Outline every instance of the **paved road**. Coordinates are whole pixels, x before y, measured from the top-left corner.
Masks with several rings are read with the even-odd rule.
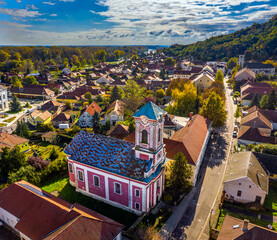
[[[228,112],[228,117],[225,129],[221,129],[219,136],[215,138],[211,138],[201,169],[201,178],[197,186],[198,190],[186,211],[185,214],[173,233],[171,239],[187,239],[191,240],[202,239],[208,239],[209,229],[210,213],[214,213],[212,209],[215,205],[218,196],[222,190],[222,183],[227,165],[230,146],[231,141],[232,143],[232,135],[234,123],[234,106],[230,94],[231,90],[226,88],[226,99],[227,97],[226,105]]]

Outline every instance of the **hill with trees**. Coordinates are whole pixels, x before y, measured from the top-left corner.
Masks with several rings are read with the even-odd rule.
[[[233,33],[209,38],[204,41],[200,41],[193,44],[185,45],[175,44],[162,50],[162,51],[168,55],[190,58],[191,56],[195,59],[207,61],[216,60],[221,60],[226,61],[230,58],[244,53],[247,61],[253,59],[262,61],[270,58],[273,59],[277,59],[277,14],[268,21],[261,24],[255,23],[251,26],[237,31]]]

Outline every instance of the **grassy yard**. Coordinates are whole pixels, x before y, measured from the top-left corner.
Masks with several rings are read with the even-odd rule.
[[[63,175],[61,176],[57,176],[43,183],[40,187],[44,190],[51,193],[54,192],[58,192],[58,197],[59,197],[71,203],[72,204],[76,202],[84,206],[102,214],[120,223],[125,225],[125,229],[127,229],[135,222],[138,217],[137,215],[128,212],[118,208],[112,206],[84,195],[75,191],[75,188],[69,184],[68,175]]]
[[[53,148],[53,147],[58,151],[59,157],[59,158],[67,155],[63,152],[63,148],[59,146],[51,144],[47,142],[40,142],[39,144],[33,145],[31,146],[31,150],[32,150],[30,154],[31,154],[36,150],[39,156],[43,157],[44,159],[49,158],[51,152]]]
[[[271,181],[269,187],[269,192],[265,199],[264,206],[275,211],[274,213],[273,211],[273,215],[276,216],[277,216],[277,182],[273,181]]]

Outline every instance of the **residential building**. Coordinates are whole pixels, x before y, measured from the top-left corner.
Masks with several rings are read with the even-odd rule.
[[[160,199],[164,189],[164,173],[165,169],[164,165],[166,160],[162,135],[164,122],[163,115],[165,112],[152,102],[149,102],[133,115],[135,119],[135,144],[125,141],[96,134],[81,131],[64,150],[67,155],[68,161],[70,184],[76,187],[76,191],[116,206],[138,214],[145,212],[149,212],[151,208],[155,206]]]
[[[269,76],[270,75],[274,76],[275,74],[275,67],[271,64],[255,63],[246,63],[245,66],[247,67],[256,74],[265,74]]]
[[[93,116],[95,113],[96,112],[100,113],[102,110],[102,109],[99,105],[94,102],[93,101],[90,105],[83,109],[79,118],[79,126],[82,127],[92,127],[92,120]]]
[[[117,100],[113,102],[107,110],[106,114],[105,112],[104,123],[107,123],[105,122],[110,121],[111,125],[112,126],[116,125],[117,122],[124,121],[124,117],[125,103],[119,100]]]
[[[52,132],[51,131],[44,133],[41,137],[43,142],[48,142],[53,143],[57,138],[57,134],[58,136],[57,132]]]
[[[14,87],[11,88],[11,93],[19,98],[23,98],[32,99],[32,98],[46,100],[50,99],[55,96],[55,92],[43,86],[39,85],[26,85],[22,88]]]
[[[247,145],[251,143],[253,144],[264,143],[269,143],[276,144],[276,138],[272,134],[273,131],[277,129],[277,112],[274,110],[262,110],[255,106],[247,110],[249,111],[245,116],[241,118],[241,126],[239,130],[238,137],[238,143]]]
[[[86,239],[103,240],[101,239],[112,240],[121,240],[121,232],[124,226],[96,212],[86,208],[76,203],[75,204],[71,204],[46,192],[39,188],[25,181],[21,181],[15,183],[0,191],[0,220],[22,239],[29,240],[56,240],[69,239],[73,240]]]
[[[46,124],[51,123],[51,116],[52,116],[50,112],[48,111],[44,111],[44,112],[37,110],[36,110],[29,115],[27,120],[29,124],[33,125],[31,126],[35,126],[38,124],[36,123],[41,123]]]
[[[234,81],[239,82],[249,82],[247,81],[253,82],[255,79],[255,73],[248,68],[244,68],[242,69],[236,73],[234,77]]]
[[[267,173],[261,165],[255,156],[251,151],[244,152],[234,153],[231,158],[230,162],[229,167],[226,173],[224,183],[224,193],[225,199],[232,201],[244,203],[248,203],[255,202],[261,204],[263,204],[268,191],[269,178]]]
[[[243,220],[226,215],[226,216],[221,227],[217,240],[251,240],[259,240],[264,239],[277,240],[277,232],[266,228],[264,228],[249,222],[247,219]]]
[[[49,100],[51,101],[48,101],[42,105],[40,106],[39,110],[44,111],[49,111],[52,115],[53,113],[53,117],[57,116],[59,114],[66,109],[66,105],[63,103],[58,102],[54,100]]]
[[[195,78],[192,81],[193,85],[196,87],[201,89],[202,90],[210,87],[215,80],[215,79],[209,72],[205,71],[204,71]]]
[[[68,114],[62,112],[52,119],[52,123],[54,127],[59,128],[60,124],[68,124],[68,128],[70,127],[71,123],[71,116]]]
[[[29,140],[25,138],[23,138],[13,134],[10,134],[2,132],[1,134],[0,132],[0,149],[5,148],[3,147],[13,148],[16,146],[18,146],[19,147],[21,152],[25,152],[29,150]]]
[[[112,127],[111,128],[107,133],[107,135],[114,138],[123,139],[129,135],[130,134],[129,129],[129,127],[122,124],[117,124],[119,125],[116,125]]]
[[[103,85],[108,84],[110,84],[115,81],[115,80],[108,75],[103,75],[105,76],[102,76],[96,80],[96,82]]]
[[[8,108],[8,98],[7,89],[5,87],[1,86],[0,87],[0,108],[3,110],[7,108]]]

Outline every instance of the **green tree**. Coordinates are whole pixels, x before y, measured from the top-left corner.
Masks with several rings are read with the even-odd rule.
[[[17,146],[12,149],[11,150],[7,147],[2,148],[2,150],[0,153],[0,175],[4,178],[2,179],[6,179],[9,173],[14,171],[21,167],[26,161],[25,160],[25,154],[20,152],[20,148],[21,147]]]
[[[215,79],[216,82],[223,84],[224,80],[224,76],[223,72],[219,69],[217,72]]]
[[[107,53],[105,50],[101,49],[98,50],[98,51],[94,53],[96,59],[100,61],[101,62],[105,62],[106,61],[106,57]]]
[[[196,113],[196,104],[198,96],[197,95],[197,90],[192,83],[185,83],[182,91],[178,89],[177,88],[172,91],[172,96],[173,104],[172,109],[168,109],[170,114],[175,114],[179,116],[189,116],[189,113],[192,112]]]
[[[241,97],[240,96],[240,92],[236,91],[235,92],[233,96],[234,97],[236,102],[237,102],[237,98]]]
[[[94,133],[98,133],[97,134],[101,133],[101,129],[100,118],[100,114],[97,112],[96,111],[92,118],[92,125]]]
[[[273,88],[269,96],[269,104],[268,109],[273,110],[275,110],[277,105],[277,98],[275,89]]]
[[[224,102],[220,97],[219,95],[214,92],[212,92],[208,98],[209,99],[204,100],[202,110],[201,108],[200,114],[206,118],[207,118],[213,121],[213,126],[216,127],[220,127],[224,126],[226,118],[227,118],[227,114],[225,110],[225,107]]]
[[[24,80],[24,82],[25,84],[36,85],[38,84],[38,82],[34,76],[30,75],[31,76],[26,76]]]
[[[34,67],[34,65],[31,59],[25,59],[22,63],[22,71],[27,74],[29,74],[33,71]]]
[[[135,132],[135,126],[133,121],[132,120],[129,124],[128,129],[131,134],[134,130]]]
[[[251,107],[255,106],[260,107],[259,104],[259,98],[260,100],[258,93],[255,93],[255,94],[252,99],[250,106]]]
[[[120,92],[117,86],[114,86],[111,93],[110,100],[109,102],[111,103],[115,101],[116,100],[121,100],[122,97]]]
[[[84,58],[81,62],[81,67],[84,68],[87,64],[86,58],[85,60]]]
[[[28,138],[30,134],[30,131],[28,126],[26,122],[21,121],[20,123],[18,120],[16,129],[15,132],[17,133],[15,134],[21,137]]]
[[[169,57],[165,59],[164,62],[165,66],[174,66],[176,64],[176,60],[175,60],[171,57]]]
[[[133,80],[128,80],[127,83],[124,88],[125,90],[125,96],[124,101],[126,104],[128,109],[132,111],[133,112],[135,112],[140,104],[142,103],[142,100],[144,96],[146,89],[137,85],[137,83]]]
[[[157,98],[164,98],[165,97],[165,93],[163,89],[161,88],[162,89],[158,89],[155,94]]]
[[[53,147],[50,153],[49,158],[52,162],[53,161],[58,158],[59,155],[55,147]]]
[[[191,187],[191,184],[190,179],[192,175],[192,171],[191,166],[187,164],[187,160],[183,153],[179,152],[174,157],[174,161],[170,164],[169,168],[170,172],[169,181],[169,187],[172,191],[174,199],[176,199],[179,195],[180,194],[184,193],[187,189]]]
[[[92,64],[92,61],[90,57],[88,60],[88,65],[91,66],[92,66],[93,62]]]
[[[160,74],[160,78],[164,80],[165,78],[166,80],[166,75],[165,77],[166,74],[164,68],[163,68],[160,73],[159,76]]]
[[[11,56],[11,55],[6,52],[2,50],[0,50],[0,62],[4,62],[8,60]]]
[[[234,116],[237,121],[237,117],[238,119],[241,115],[241,110],[239,106],[237,106]]]
[[[87,92],[87,94],[86,92],[84,96],[85,98],[89,103],[90,105],[92,103],[93,99],[92,98],[92,94],[89,92]]]
[[[21,61],[21,57],[22,58],[20,53],[19,52],[15,52],[13,56],[14,60],[19,61]]]
[[[175,89],[179,89],[177,90],[181,91],[183,90],[186,83],[191,82],[187,79],[175,78],[177,79],[173,79],[170,83],[169,86],[166,90],[166,95],[168,96],[172,96],[172,91]]]
[[[16,76],[13,76],[11,82],[12,86],[15,87],[22,88],[23,87],[22,84],[21,80]]]
[[[36,171],[37,170],[33,167],[29,165],[25,166],[20,167],[16,172],[14,172],[10,173],[8,177],[8,182],[11,184],[15,182],[21,181],[22,180],[26,180],[24,181],[30,182],[34,184],[38,184],[40,181],[40,177]]]
[[[236,67],[238,59],[234,57],[232,59],[231,57],[227,63],[227,65],[226,65],[228,70],[232,70],[235,66]]]
[[[65,104],[66,104],[66,108],[72,110],[73,109],[73,105],[72,102],[68,101],[66,101]]]
[[[9,102],[10,111],[16,113],[22,110],[22,108],[20,102],[19,102],[17,97],[16,97],[14,94],[10,103]]]
[[[265,94],[266,95],[263,95],[259,103],[261,109],[269,109],[269,102],[270,98],[269,95]]]

